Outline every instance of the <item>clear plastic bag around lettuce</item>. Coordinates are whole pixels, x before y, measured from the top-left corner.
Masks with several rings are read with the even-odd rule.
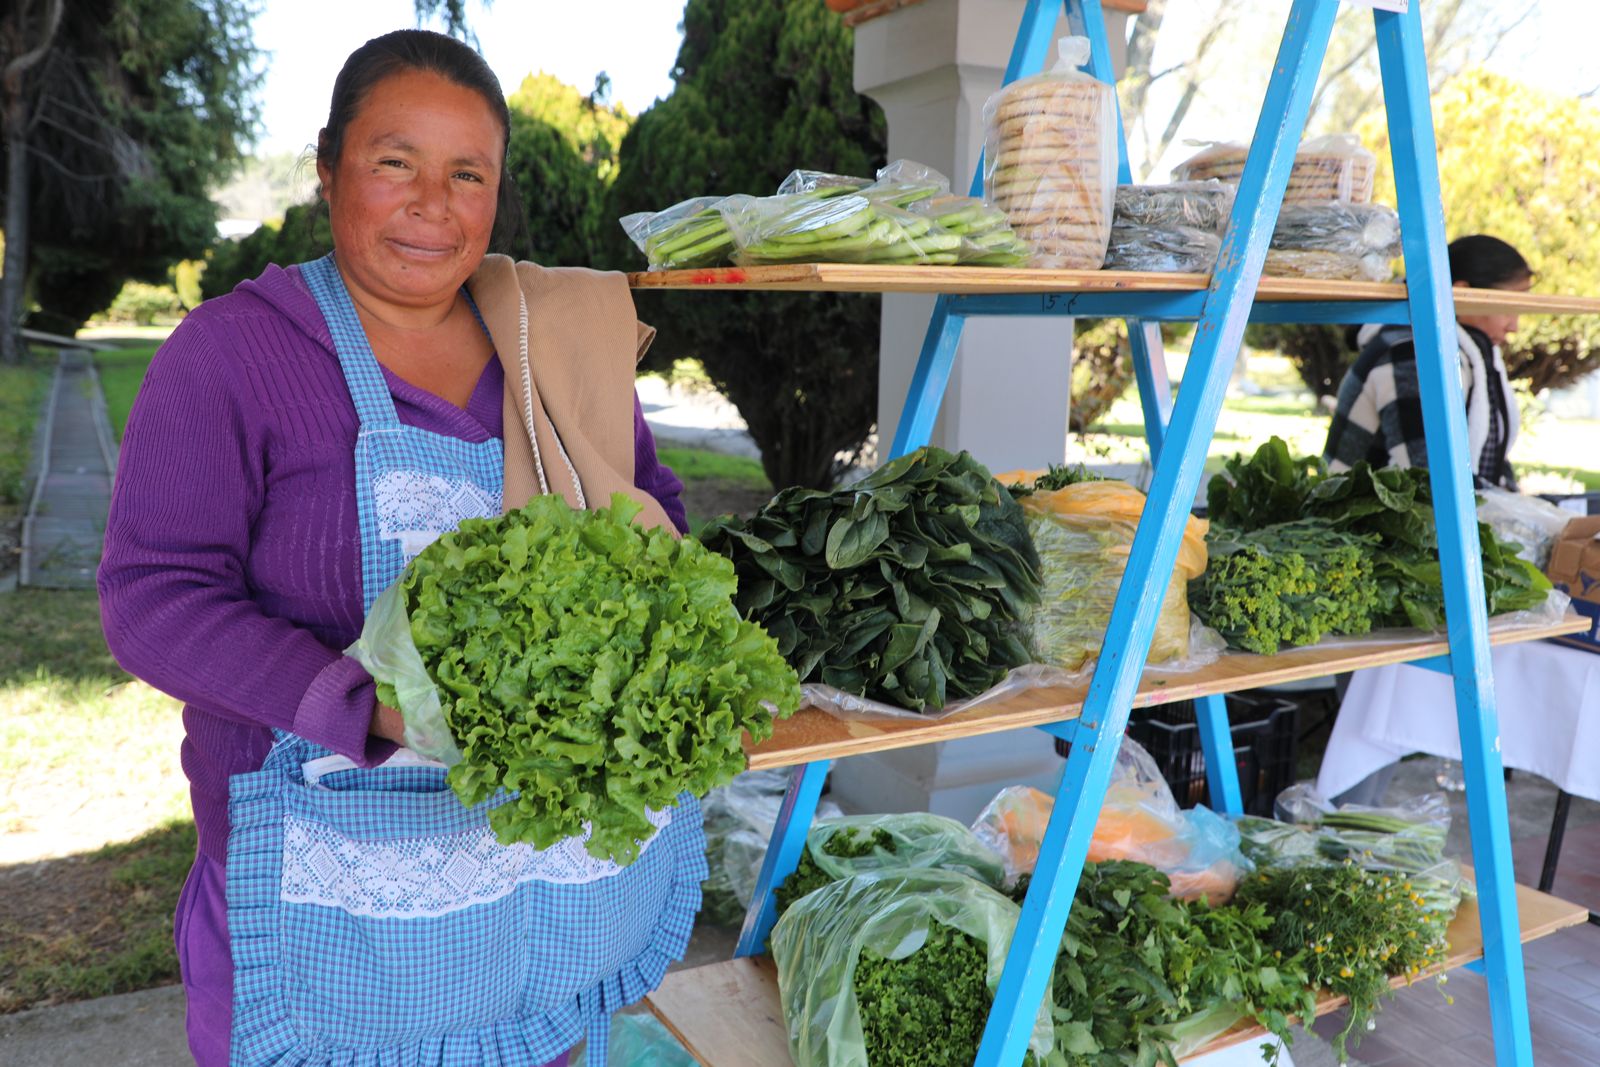
[[[806,851],[821,870],[835,880],[871,872],[926,868],[956,871],[998,889],[1005,883],[1006,872],[1001,857],[971,830],[952,819],[929,813],[914,812],[842,817],[818,820],[807,834]],[[840,839],[858,848],[870,842],[875,846],[868,854],[856,856],[834,855],[829,844]]]
[[[414,644],[401,584],[396,580],[376,598],[364,622],[361,635],[346,651],[376,679],[393,687],[395,704],[404,721],[406,746],[425,758],[453,766],[461,762],[462,756],[445,718],[435,685]]]
[[[1099,269],[1110,237],[1117,166],[1116,109],[1113,88],[1078,69],[1089,61],[1089,46],[1086,38],[1070,37],[1058,41],[1059,58],[1053,70],[1008,84],[988,99],[983,110],[985,132],[984,197],[1007,214],[1014,232],[1034,249],[1034,266],[1065,269]]]
[[[974,256],[973,247],[928,219],[855,192],[819,199],[816,192],[763,198],[737,196],[726,199],[720,207],[737,244],[734,262],[746,266],[780,263],[832,262],[907,265],[952,265]]]
[[[819,683],[802,683],[802,704],[842,718],[882,719],[894,718],[928,722],[983,708],[1035,689],[1070,689],[1074,695],[1063,699],[1080,698],[1091,677],[1095,661],[1089,660],[1075,670],[1033,662],[1010,670],[999,683],[977,695],[948,703],[938,712],[915,711],[874,700]],[[1187,655],[1182,658],[1148,665],[1146,671],[1152,675],[1179,677],[1214,663],[1226,650],[1226,642],[1216,631],[1205,626],[1191,614]]]
[[[950,926],[984,945],[987,959],[986,983],[991,994],[999,982],[1019,912],[1017,906],[994,889],[961,874],[937,870],[901,871],[860,875],[833,883],[804,897],[787,910],[774,929],[771,940],[784,1018],[796,1067],[871,1067],[854,980],[863,951],[888,960],[904,960],[922,949],[934,925]],[[1053,1031],[1048,1007],[1053,999],[1047,994],[1030,1036],[1029,1049],[1041,1060],[1053,1050]],[[939,1019],[928,1019],[928,1029],[938,1032]]]
[[[1354,134],[1334,134],[1302,142],[1297,151],[1284,199],[1284,204],[1338,200],[1354,203],[1366,203],[1371,201],[1377,159]],[[1237,184],[1243,173],[1250,146],[1235,142],[1191,142],[1202,149],[1173,169],[1174,181],[1195,181],[1211,179]]]
[[[1479,489],[1478,520],[1488,524],[1501,539],[1513,542],[1521,546],[1518,556],[1543,571],[1548,563],[1552,547],[1573,517],[1571,512],[1540,498],[1494,487]]]
[[[750,905],[777,816],[792,779],[791,772],[784,770],[764,770],[742,773],[728,785],[711,791],[701,802],[709,873],[702,886],[703,896],[701,919],[724,926],[741,923]],[[818,804],[816,817],[823,821],[843,815],[834,802],[825,799]]]
[[[696,1067],[696,1060],[657,1018],[647,1013],[629,1012],[613,1015],[607,1049],[609,1063],[625,1067]],[[570,1067],[588,1067],[587,1046],[578,1049],[571,1057]]]
[[[1213,269],[1220,250],[1221,238],[1214,233],[1182,226],[1154,227],[1118,220],[1112,228],[1110,241],[1104,263],[1104,269],[1155,272],[1210,273]]]
[[[1241,852],[1239,831],[1231,822],[1204,807],[1180,810],[1152,757],[1136,742],[1125,737],[1089,848],[1089,861],[1123,859],[1150,864],[1169,876],[1173,897],[1192,900],[1204,896],[1214,905],[1229,901],[1250,864]],[[1046,793],[1025,787],[1011,787],[996,795],[972,827],[976,837],[1002,855],[1009,879],[1033,871],[1054,800]]]
[[[647,259],[649,270],[687,269],[724,265],[729,262],[733,249],[733,239],[718,209],[723,198],[706,196],[686,200],[658,212],[640,212],[625,216],[619,221],[629,238]]]
[[[1198,181],[1143,185],[1139,184],[1119,185],[1115,191],[1114,222],[1160,229],[1192,229],[1220,236],[1225,229],[1233,206],[1236,186],[1213,179]]]

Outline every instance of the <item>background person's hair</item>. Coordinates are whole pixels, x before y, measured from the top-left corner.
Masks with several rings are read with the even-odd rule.
[[[429,30],[405,29],[373,38],[350,54],[335,80],[327,122],[316,141],[316,162],[334,168],[341,158],[346,130],[375,86],[388,77],[413,71],[432,73],[477,94],[485,101],[503,129],[503,152],[495,220],[489,248],[524,259],[527,240],[524,210],[515,182],[505,164],[509,149],[510,114],[500,82],[482,57],[472,48],[454,38]]]
[[[1461,282],[1472,288],[1496,288],[1533,279],[1533,271],[1519,252],[1507,242],[1492,236],[1479,234],[1460,237],[1448,245],[1448,261],[1452,282]]]

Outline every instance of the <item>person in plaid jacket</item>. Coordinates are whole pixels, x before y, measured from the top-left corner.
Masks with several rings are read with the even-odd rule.
[[[1363,459],[1375,466],[1427,466],[1427,455],[1412,333],[1409,325],[1367,325],[1357,333],[1358,359],[1342,380],[1324,452],[1329,468],[1337,472]],[[1516,480],[1508,458],[1519,428],[1518,411],[1499,348],[1518,325],[1517,314],[1459,315],[1456,330],[1462,389],[1466,405],[1469,455],[1476,484],[1516,490]],[[1504,241],[1484,234],[1459,238],[1449,245],[1449,266],[1454,286],[1528,291],[1534,274],[1519,252]]]

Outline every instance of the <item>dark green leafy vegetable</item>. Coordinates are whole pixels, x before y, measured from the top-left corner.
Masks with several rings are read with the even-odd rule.
[[[501,842],[530,842],[542,849],[592,827],[586,846],[594,856],[629,862],[655,830],[645,812],[670,807],[683,790],[701,795],[745,769],[742,734],[763,740],[772,732],[772,706],[784,717],[799,705],[798,681],[760,626],[741,620],[733,602],[736,581],[728,561],[691,539],[633,525],[639,505],[618,494],[607,509],[575,512],[558,497],[537,497],[527,507],[494,519],[468,520],[420,553],[400,579],[413,641],[439,693],[446,721],[464,759],[450,771],[450,783],[465,804],[479,804],[503,789],[515,794],[489,814]],[[392,703],[395,690],[380,683],[378,699]]]
[[[1030,660],[1021,625],[1038,599],[1038,561],[1021,508],[971,455],[926,447],[885,465],[862,481],[838,491],[784,490],[748,522],[725,516],[706,528],[706,545],[732,558],[739,578],[738,606],[747,618],[765,627],[801,678],[912,709],[937,710],[952,698],[974,695],[996,684],[1010,668]]]
[[[1051,464],[1045,473],[1030,483],[1009,485],[1007,488],[1015,498],[1030,495],[1036,491],[1051,491],[1075,484],[1087,482],[1108,480],[1103,476],[1093,472],[1081,463],[1073,466]]]
[[[1214,477],[1208,485],[1208,506],[1214,524],[1244,532],[1299,518],[1317,520],[1342,533],[1378,540],[1372,558],[1379,600],[1372,614],[1373,627],[1412,627],[1438,631],[1444,623],[1444,601],[1428,470],[1396,467],[1372,468],[1364,461],[1341,473],[1323,474],[1320,460],[1290,458],[1286,443],[1274,437],[1247,462],[1237,456],[1227,463],[1227,474]],[[1520,546],[1500,540],[1486,523],[1478,524],[1487,611],[1492,615],[1536,608],[1545,601],[1551,585],[1537,569],[1517,556]]]
[[[1372,561],[1377,537],[1343,533],[1321,520],[1297,520],[1240,532],[1213,525],[1207,539],[1209,558],[1206,571],[1189,585],[1190,608],[1204,623],[1221,633],[1231,646],[1270,656],[1282,645],[1312,645],[1328,634],[1358,635],[1369,632],[1380,595]]]
[[[1262,937],[1274,921],[1262,906],[1208,906],[1203,900],[1192,903],[1169,899],[1169,878],[1149,865],[1123,861],[1085,864],[1053,976],[1057,1043],[1069,1067],[1125,1067],[1128,1063],[1177,1065],[1171,1046],[1188,1020],[1209,1016],[1228,1026],[1227,1008],[1253,1018],[1279,1037],[1286,1037],[1291,1016],[1309,1017],[1315,1006],[1303,969],[1275,955]]]
[[[940,923],[932,923],[923,946],[903,960],[887,960],[866,948],[861,954],[854,979],[862,1029],[873,1067],[966,1067],[974,1061],[992,1000],[986,981],[987,957],[985,946],[972,936]]]
[[[781,916],[794,901],[835,880],[819,866],[808,848],[803,849],[797,868],[775,891],[776,913]],[[874,830],[867,833],[841,833],[830,836],[821,846],[828,855],[844,858],[855,858],[871,855],[880,849],[891,854],[896,850],[893,838],[885,830]]]
[[[1292,457],[1285,442],[1274,436],[1248,460],[1237,454],[1225,462],[1225,474],[1215,476],[1207,483],[1207,516],[1212,524],[1245,531],[1302,518],[1305,499],[1311,488],[1327,471],[1319,457]]]
[[[1369,872],[1352,861],[1326,866],[1306,866],[1264,870],[1241,883],[1236,904],[1264,907],[1273,920],[1265,936],[1273,949],[1302,967],[1314,985],[1350,998],[1350,1011],[1344,1028],[1334,1039],[1335,1052],[1342,1061],[1351,1036],[1358,1042],[1380,999],[1391,994],[1389,978],[1396,975],[1415,976],[1446,957],[1445,921],[1403,876]]]

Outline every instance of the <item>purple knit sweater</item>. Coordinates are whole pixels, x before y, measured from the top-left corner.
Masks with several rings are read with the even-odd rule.
[[[106,641],[127,671],[185,703],[182,764],[189,781],[202,852],[226,862],[228,777],[259,768],[271,743],[271,727],[286,729],[368,766],[385,759],[395,746],[367,734],[375,698],[372,678],[342,651],[360,634],[363,616],[353,452],[358,422],[324,318],[297,270],[274,268],[195,310],[157,352],[130,415],[119,459],[98,582]],[[401,422],[475,443],[501,436],[503,373],[498,359],[489,360],[465,411],[384,371]],[[635,399],[635,485],[657,498],[680,530],[686,526],[678,479],[662,465]]]

